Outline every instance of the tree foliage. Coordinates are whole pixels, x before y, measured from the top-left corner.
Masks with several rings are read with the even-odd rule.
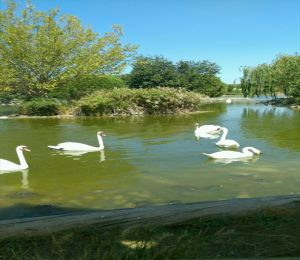
[[[185,89],[202,93],[211,96],[218,96],[223,93],[224,85],[216,75],[220,72],[220,67],[216,64],[209,61],[179,61],[178,63],[174,64],[170,61],[160,56],[156,56],[154,57],[139,57],[134,64],[131,73],[126,77],[128,84],[131,88],[145,88],[168,87],[178,88],[180,87]]]
[[[133,66],[133,68],[129,76],[129,86],[132,88],[144,88],[167,87],[179,87],[179,80],[178,76],[176,72],[176,68],[171,61],[166,59],[161,56],[149,57],[140,56],[136,60]]]
[[[136,47],[129,45],[122,45],[119,39],[123,36],[122,28],[118,26],[113,26],[113,31],[100,36],[89,28],[84,28],[78,18],[68,15],[60,15],[59,10],[55,9],[44,12],[36,11],[33,6],[29,3],[20,13],[14,1],[9,1],[6,9],[0,12],[0,90],[6,90],[20,93],[27,96],[41,96],[45,95],[59,84],[84,75],[115,74],[121,73],[134,54]]]
[[[279,56],[270,64],[261,64],[253,68],[249,67],[243,67],[243,75],[241,79],[241,86],[244,96],[251,96],[270,95],[276,98],[276,93],[280,92],[285,94],[286,96],[299,97],[300,95],[300,55],[282,55],[284,56]]]

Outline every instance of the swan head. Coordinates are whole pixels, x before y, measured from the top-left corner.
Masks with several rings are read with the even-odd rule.
[[[106,136],[104,132],[102,131],[98,131],[97,134],[98,135],[102,137],[102,136]]]
[[[28,147],[24,145],[19,145],[21,146],[17,146],[16,150],[25,151],[30,151],[30,149]]]
[[[195,127],[199,127],[199,123],[195,123]]]
[[[250,147],[252,148],[248,150],[251,150],[254,154],[258,154],[256,155],[261,154],[261,151],[253,147]]]
[[[261,151],[256,148],[252,147],[245,147],[243,150],[244,153],[244,150],[248,150],[252,152],[252,153],[257,155],[261,154]]]

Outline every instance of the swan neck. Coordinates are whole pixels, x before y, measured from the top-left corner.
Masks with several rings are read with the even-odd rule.
[[[101,136],[102,135],[97,135],[98,140],[99,144],[99,148],[100,150],[104,149],[104,145],[103,140]]]
[[[251,148],[247,148],[247,147],[242,150],[242,151],[244,154],[253,155],[254,153],[248,149],[250,149]]]
[[[228,131],[225,127],[223,130],[223,133],[220,140],[225,140],[228,133]]]
[[[28,165],[26,161],[22,150],[17,149],[17,154],[20,162],[20,166],[27,167],[28,167]]]

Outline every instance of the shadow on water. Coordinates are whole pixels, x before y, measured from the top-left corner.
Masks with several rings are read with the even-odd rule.
[[[80,213],[89,213],[102,211],[98,209],[96,210],[80,208],[72,208],[60,207],[53,205],[46,205],[48,204],[40,205],[21,204],[17,204],[12,206],[4,208],[0,208],[0,220],[18,219],[23,218],[41,217],[46,216],[56,215],[60,215]]]

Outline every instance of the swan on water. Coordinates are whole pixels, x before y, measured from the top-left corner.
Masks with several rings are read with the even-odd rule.
[[[221,129],[221,127],[217,125],[205,125],[199,126],[198,122],[197,124],[196,122],[195,124],[196,130],[195,128],[194,134],[201,137],[202,134],[203,138],[206,134],[211,135],[218,135],[220,133]]]
[[[201,138],[211,139],[215,139],[219,138],[220,130],[221,132],[221,127],[217,125],[205,125],[199,126],[199,125],[197,122],[195,125],[196,129],[195,129],[194,133],[198,141]]]
[[[99,146],[98,147],[92,146],[85,144],[74,142],[69,142],[59,143],[58,145],[54,146],[49,145],[48,148],[56,150],[67,151],[84,151],[88,152],[95,151],[99,151],[104,149],[104,145],[102,137],[105,136],[104,132],[102,131],[98,131],[97,133],[97,137],[99,144]]]
[[[226,139],[226,137],[228,133],[228,129],[224,127],[221,127],[221,129],[223,132],[223,133],[219,141],[217,142],[216,143],[217,146],[225,148],[238,148],[240,145],[236,141],[228,139]]]
[[[31,151],[25,145],[21,145],[16,147],[16,151],[20,162],[20,164],[18,164],[8,161],[9,160],[0,159],[0,173],[3,172],[10,172],[24,170],[28,168],[29,167],[27,163],[23,154],[23,151]]]
[[[244,147],[242,150],[242,152],[232,151],[222,151],[209,154],[205,153],[202,153],[205,155],[211,158],[216,159],[235,159],[246,158],[250,158],[254,156],[256,154],[261,154],[261,151],[253,147]]]

